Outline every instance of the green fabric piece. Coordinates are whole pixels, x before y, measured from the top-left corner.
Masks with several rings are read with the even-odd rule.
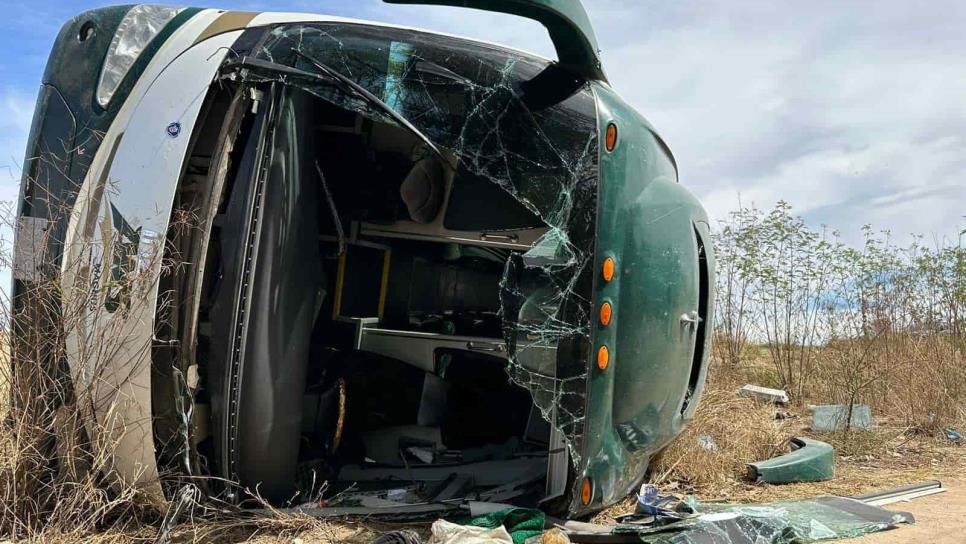
[[[544,532],[545,522],[545,515],[541,510],[518,508],[508,508],[471,519],[466,525],[488,528],[494,528],[502,525],[510,534],[514,544],[523,544],[529,538],[540,535]]]

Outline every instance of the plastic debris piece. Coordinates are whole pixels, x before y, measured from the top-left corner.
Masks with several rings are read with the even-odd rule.
[[[958,443],[962,443],[964,440],[964,436],[959,432],[950,428],[946,428],[942,430],[945,438],[953,442]]]
[[[831,445],[820,441],[797,437],[790,441],[795,450],[790,453],[759,462],[749,464],[750,474],[756,481],[770,483],[812,482],[831,480],[834,476],[834,450]]]
[[[435,456],[435,451],[431,448],[414,446],[406,449],[406,451],[425,464],[432,464]]]
[[[742,397],[754,398],[776,404],[784,405],[789,403],[790,399],[788,395],[784,390],[774,389],[749,384],[744,386],[738,391],[738,395]]]
[[[707,435],[700,435],[697,439],[699,445],[704,449],[708,451],[717,452],[718,450],[717,446],[711,436]]]
[[[475,526],[460,525],[443,520],[438,520],[431,526],[431,536],[428,544],[512,544],[513,540],[505,528],[501,526],[491,528]]]
[[[868,405],[857,404],[850,407],[846,405],[819,405],[814,408],[812,430],[819,432],[828,432],[846,429],[846,428],[855,429],[870,430],[873,424],[871,410]]]
[[[660,495],[657,487],[646,484],[641,487],[636,507],[637,513],[656,517],[673,518],[678,518],[683,517],[677,512],[665,506],[679,499],[671,495],[665,496]]]

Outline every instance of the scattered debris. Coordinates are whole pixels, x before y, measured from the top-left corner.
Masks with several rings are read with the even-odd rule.
[[[805,438],[795,437],[790,442],[794,450],[789,453],[763,461],[749,464],[750,477],[759,482],[776,483],[809,482],[824,481],[832,479],[834,475],[834,450],[832,446],[824,442]]]
[[[774,414],[774,419],[781,421],[781,420],[794,419],[798,417],[797,415],[790,412],[784,411],[779,411]]]
[[[818,497],[810,500],[742,505],[700,503],[691,497],[682,500],[672,496],[661,496],[657,488],[649,485],[641,486],[636,513],[617,517],[610,525],[572,521],[548,517],[540,510],[508,507],[498,503],[476,503],[471,520],[458,524],[440,519],[433,524],[429,544],[548,544],[615,543],[686,544],[770,544],[803,543],[854,537],[895,528],[900,524],[916,522],[910,513],[884,510],[881,505],[943,492],[941,482],[932,481],[854,497]],[[419,544],[419,536],[412,531],[402,530],[381,535],[373,544]],[[830,453],[831,447],[820,442],[796,438],[800,445],[798,451],[824,446]]]
[[[739,389],[738,395],[744,397],[754,398],[776,404],[781,405],[785,405],[789,403],[790,399],[788,395],[784,390],[774,389],[748,384]]]
[[[420,537],[415,531],[409,530],[398,530],[385,533],[373,540],[371,544],[420,544]]]
[[[665,496],[660,495],[656,486],[645,484],[641,488],[638,498],[636,510],[636,514],[642,514],[659,518],[672,518],[679,519],[683,516],[679,513],[665,506],[679,499],[671,495]]]
[[[542,535],[545,527],[545,514],[541,510],[522,508],[507,508],[476,517],[468,522],[469,526],[488,528],[502,528],[508,533],[514,544],[524,544],[528,539]]]
[[[963,443],[965,439],[962,433],[950,428],[946,428],[942,430],[945,438],[955,443]]]
[[[801,543],[840,538],[850,538],[893,528],[902,523],[915,523],[910,513],[893,512],[852,499],[840,497],[820,497],[811,500],[753,505],[722,505],[700,504],[693,501],[686,505],[695,513],[686,519],[663,525],[656,524],[644,525],[624,523],[612,530],[614,534],[626,534],[635,538],[629,542],[642,542],[656,544],[775,544],[792,542]],[[601,541],[597,539],[582,540],[571,534],[573,542]]]
[[[711,436],[707,435],[700,435],[697,439],[699,445],[705,450],[713,452],[717,452],[718,448]]]
[[[559,528],[554,527],[548,530],[538,537],[533,537],[527,540],[525,544],[570,544],[571,542],[566,532]]]
[[[847,428],[854,429],[871,430],[873,423],[871,410],[868,405],[857,404],[857,405],[822,405],[814,407],[812,430],[818,432],[828,432],[840,430]]]
[[[515,544],[509,533],[502,525],[492,528],[462,525],[446,521],[441,519],[434,522],[431,528],[431,536],[428,544]]]
[[[898,502],[907,501],[917,498],[945,492],[946,490],[938,479],[917,484],[908,485],[877,492],[851,497],[874,506],[882,506]]]

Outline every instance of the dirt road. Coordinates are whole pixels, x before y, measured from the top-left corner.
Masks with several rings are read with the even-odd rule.
[[[886,506],[887,509],[913,512],[916,519],[916,525],[902,525],[898,529],[846,541],[851,544],[966,544],[966,479],[951,481],[943,481],[943,485],[949,489],[945,493],[919,498],[907,503],[896,503]]]

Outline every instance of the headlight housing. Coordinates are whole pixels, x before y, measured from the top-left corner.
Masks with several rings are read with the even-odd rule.
[[[96,93],[97,103],[106,108],[126,75],[141,54],[151,42],[174,17],[184,9],[140,3],[129,10],[120,23],[111,42],[103,64]]]

